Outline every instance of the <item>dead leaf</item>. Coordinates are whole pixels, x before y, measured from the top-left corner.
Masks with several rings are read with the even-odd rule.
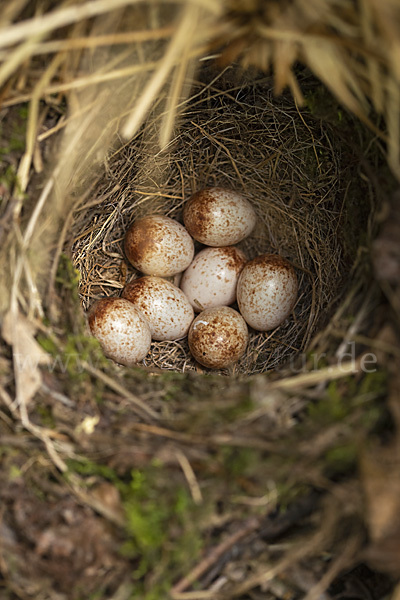
[[[378,364],[384,368],[388,368],[389,371],[396,373],[398,369],[397,366],[398,360],[398,356],[391,357],[391,348],[400,348],[400,339],[399,339],[392,322],[388,319],[382,326],[378,332],[374,334],[374,338],[378,343],[374,350]]]
[[[362,559],[368,562],[370,566],[379,571],[397,577],[400,575],[400,530],[397,530],[396,532],[384,539],[376,543],[370,545],[362,554]]]
[[[393,284],[400,283],[400,189],[393,194],[387,209],[387,217],[381,228],[379,235],[373,243],[372,251],[374,268],[376,277],[379,281],[383,280]]]
[[[371,539],[375,541],[383,538],[390,534],[396,526],[400,528],[400,461],[393,457],[393,448],[390,451],[381,449],[375,456],[370,452],[363,455],[361,462],[361,468],[363,485],[366,497],[367,507],[367,516],[369,531]]]
[[[95,487],[91,490],[91,494],[94,499],[106,509],[117,515],[120,521],[123,517],[124,513],[120,495],[118,489],[113,485],[107,482],[102,482]]]
[[[15,312],[10,309],[4,318],[2,329],[2,333],[3,339],[13,348],[13,359],[15,379],[17,391],[16,396],[19,404],[28,404],[41,385],[42,379],[39,366],[42,365],[50,364],[51,360],[50,356],[43,350],[34,338],[36,331],[34,325],[19,311]]]
[[[375,449],[374,454],[370,451],[361,458],[361,472],[366,501],[366,508],[367,524],[371,542],[363,554],[363,558],[375,569],[395,575],[400,574],[400,461],[398,445],[394,444],[390,447]]]

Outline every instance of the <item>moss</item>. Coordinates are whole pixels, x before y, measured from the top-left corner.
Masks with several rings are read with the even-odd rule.
[[[248,476],[253,472],[255,465],[260,464],[261,457],[259,451],[251,448],[241,448],[225,446],[220,449],[219,455],[219,459],[222,463],[223,469],[225,476],[229,478],[234,477],[234,478]]]
[[[39,334],[37,340],[40,346],[54,359],[48,367],[49,372],[67,374],[69,377],[68,381],[69,393],[77,393],[79,396],[79,385],[90,381],[91,376],[85,369],[82,363],[86,362],[99,368],[105,367],[109,364],[102,351],[100,345],[96,339],[89,335],[79,334],[68,334],[66,340],[57,342],[50,336]],[[104,387],[101,381],[97,381],[94,395],[100,400]]]
[[[65,476],[68,478],[70,473],[77,473],[83,476],[91,477],[94,476],[99,476],[115,484],[120,484],[120,479],[114,470],[106,465],[96,463],[85,457],[78,460],[74,459],[70,459],[66,462],[69,470]]]
[[[12,118],[7,118],[6,122],[0,130],[0,156],[9,157],[14,154],[20,155],[25,150],[26,140],[26,123],[28,116],[28,105],[26,104],[20,106],[13,111]]]
[[[100,477],[114,484],[120,493],[126,521],[125,540],[120,549],[122,555],[131,559],[134,566],[133,578],[135,582],[132,598],[162,598],[162,590],[166,594],[174,579],[183,575],[199,554],[202,546],[200,527],[204,514],[210,510],[206,502],[200,506],[194,503],[186,484],[181,477],[171,482],[171,474],[166,472],[165,465],[158,459],[142,470],[133,469],[128,477],[119,477],[115,471],[106,465],[98,464],[86,458],[80,460],[68,460],[69,472],[64,476],[68,479],[72,473],[78,473],[89,481]],[[151,586],[146,580],[147,573],[152,573]]]
[[[92,361],[104,366],[109,364],[105,359],[99,343],[94,337],[83,334],[68,334],[64,350],[64,356],[68,359],[67,366],[68,373],[74,375],[82,370],[81,361]]]
[[[356,467],[358,454],[358,449],[356,444],[348,441],[347,443],[333,447],[326,452],[323,458],[327,475],[334,476],[338,474],[342,475],[351,471]]]
[[[21,119],[26,120],[28,117],[29,112],[29,108],[28,104],[20,104],[22,105],[18,106],[18,114]]]
[[[47,428],[52,429],[56,429],[56,424],[51,411],[50,407],[46,406],[42,404],[38,404],[36,408],[36,414],[40,417],[41,425]]]
[[[377,370],[373,372],[364,374],[361,381],[354,377],[348,377],[338,380],[331,381],[328,385],[324,396],[315,402],[310,402],[307,407],[307,415],[313,421],[318,423],[327,425],[343,421],[360,406],[363,406],[363,412],[362,416],[365,424],[369,422],[369,414],[375,415],[371,422],[371,426],[376,420],[377,413],[386,410],[382,403],[378,402],[380,398],[384,396],[387,390],[387,376],[385,372]]]
[[[9,470],[9,480],[11,481],[16,479],[20,479],[23,474],[23,472],[20,467],[14,464],[11,464]]]
[[[307,415],[315,422],[328,425],[334,422],[342,421],[348,414],[351,409],[351,405],[346,397],[340,392],[338,381],[331,381],[328,385],[326,395],[315,402],[310,402],[307,407]],[[351,381],[351,377],[347,378],[348,382]]]
[[[14,165],[9,165],[4,172],[0,177],[0,184],[5,187],[5,189],[9,192],[11,192],[15,186],[19,191],[20,189],[19,181],[18,179],[16,170]],[[0,149],[0,159],[1,157],[1,147]]]
[[[79,300],[79,294],[78,289],[80,278],[80,272],[74,266],[72,262],[65,254],[61,254],[59,260],[58,268],[56,275],[56,281],[60,286],[69,291],[72,295],[72,300]]]
[[[328,386],[325,395],[319,401],[308,404],[306,421],[302,434],[305,439],[308,433],[311,439],[313,430],[323,431],[324,429],[328,432],[330,428],[343,424],[343,428],[340,428],[340,437],[334,436],[330,447],[324,450],[316,460],[322,472],[328,477],[348,476],[356,467],[361,444],[363,440],[373,435],[379,435],[380,431],[388,429],[388,411],[386,405],[383,401],[387,394],[387,374],[383,371],[377,370],[370,373],[365,373],[361,379],[354,376],[331,382]]]
[[[40,334],[37,337],[37,341],[44,351],[51,355],[49,356],[55,357],[58,355],[59,351],[59,347],[55,341],[54,338]]]
[[[291,505],[303,497],[310,493],[311,487],[306,484],[302,483],[289,483],[285,481],[277,482],[276,487],[277,503],[280,514],[285,513]]]
[[[164,465],[156,466],[152,465],[143,471],[132,470],[130,483],[119,486],[127,521],[127,531],[128,537],[122,549],[122,553],[138,560],[138,564],[135,574],[135,578],[140,578],[151,569],[160,564],[165,564],[164,576],[172,575],[178,569],[183,570],[195,559],[201,548],[201,539],[197,524],[199,515],[206,509],[195,504],[186,485],[178,483],[172,486],[164,471]]]
[[[375,396],[382,395],[387,392],[388,377],[387,372],[382,370],[377,370],[370,373],[366,373],[361,382],[359,389],[359,397],[363,398],[367,396],[370,397],[371,395]]]

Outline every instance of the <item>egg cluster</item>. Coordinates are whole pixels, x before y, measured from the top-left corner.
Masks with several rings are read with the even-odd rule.
[[[248,326],[259,331],[267,331],[276,327],[286,319],[292,310],[297,296],[297,277],[291,264],[279,255],[263,254],[249,261],[241,250],[234,246],[250,235],[256,224],[256,215],[249,201],[237,192],[216,187],[196,192],[185,204],[183,215],[185,227],[169,217],[152,215],[137,219],[127,230],[125,238],[125,254],[130,263],[144,275],[125,286],[121,298],[102,298],[91,308],[88,319],[91,331],[99,341],[106,355],[121,364],[129,366],[141,361],[148,353],[152,339],[157,341],[181,339],[187,335],[190,351],[197,362],[208,368],[224,368],[237,361],[245,352],[249,339]],[[163,278],[172,276],[180,276],[180,288]],[[207,247],[195,254],[194,239]],[[230,307],[236,301],[240,312]]]

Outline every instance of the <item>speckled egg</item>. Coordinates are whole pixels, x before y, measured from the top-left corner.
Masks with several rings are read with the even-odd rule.
[[[187,335],[190,325],[194,318],[194,311],[183,291],[168,281],[155,276],[146,276],[129,283],[123,290],[122,297],[128,300],[142,312],[149,324],[153,339],[158,341],[167,340],[177,340]]]
[[[240,276],[237,287],[237,300],[241,314],[249,325],[258,331],[268,331],[280,325],[290,314],[296,301],[298,287],[296,274],[292,265],[281,256],[273,254],[266,254],[257,257],[246,264]]]
[[[224,368],[236,362],[244,353],[246,349],[248,341],[248,331],[246,323],[239,313],[230,307],[219,307],[205,310],[198,315],[193,322],[189,330],[188,339],[190,350],[195,360],[204,366],[213,369],[217,369]]]
[[[105,354],[116,362],[126,366],[131,366],[141,361],[147,354],[150,348],[151,340],[150,328],[144,316],[127,300],[119,298],[105,298],[98,301],[91,309],[88,316],[88,321],[91,332],[98,339]]]
[[[185,226],[194,239],[206,245],[213,247],[228,246],[236,244],[247,237],[252,231],[256,223],[256,214],[250,202],[242,195],[237,192],[217,187],[213,187],[196,192],[185,205],[183,215]]]
[[[185,270],[192,261],[194,254],[194,246],[193,241],[186,229],[178,222],[168,217],[157,215],[150,215],[137,220],[130,226],[126,233],[124,246],[126,256],[133,266],[144,274],[158,276],[172,276]]]
[[[229,246],[220,248],[207,248],[199,252],[183,275],[181,282],[181,288],[186,295],[194,309],[198,312],[207,308],[231,305],[236,299],[236,287],[239,276],[247,260],[243,252],[235,247]]]

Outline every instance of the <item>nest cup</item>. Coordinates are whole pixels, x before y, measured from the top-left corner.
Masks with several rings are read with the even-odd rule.
[[[165,215],[181,222],[184,203],[196,191],[204,187],[221,186],[242,192],[253,205],[258,217],[257,225],[251,236],[238,245],[250,259],[264,252],[279,253],[295,266],[299,284],[298,298],[292,314],[275,330],[263,333],[250,330],[250,340],[246,353],[238,363],[219,373],[249,375],[283,367],[307,350],[315,334],[326,326],[340,298],[344,295],[356,252],[358,233],[365,228],[367,213],[365,184],[357,176],[356,159],[339,126],[316,118],[309,109],[299,110],[290,94],[274,98],[270,79],[243,73],[232,66],[221,72],[207,67],[200,73],[176,125],[174,137],[166,149],[159,151],[157,137],[161,113],[155,109],[134,140],[115,151],[108,157],[105,170],[98,179],[93,196],[76,211],[70,238],[73,260],[81,275],[80,292],[85,311],[100,297],[118,297],[126,284],[140,276],[124,257],[123,244],[125,232],[136,218],[149,214]],[[202,370],[195,362],[185,340],[154,342],[142,365],[180,372]],[[316,89],[316,81],[304,74],[302,89],[311,98]]]

